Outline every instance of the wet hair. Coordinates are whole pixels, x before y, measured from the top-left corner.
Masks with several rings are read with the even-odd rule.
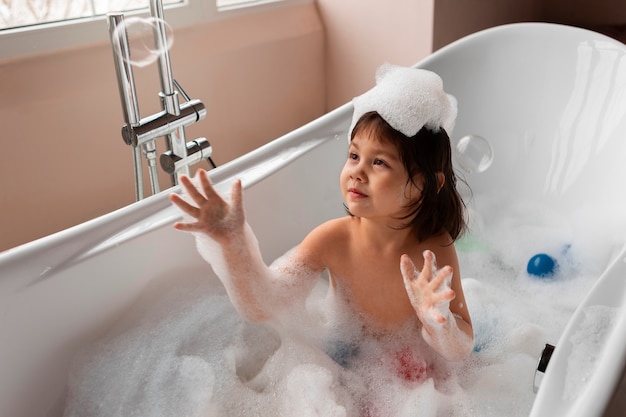
[[[450,140],[446,131],[442,128],[435,132],[424,127],[413,137],[409,137],[394,129],[376,112],[372,111],[364,114],[355,125],[351,134],[351,141],[358,132],[368,131],[374,137],[392,144],[397,148],[402,162],[407,173],[407,185],[411,183],[418,186],[415,182],[418,175],[422,176],[424,182],[421,197],[407,206],[410,212],[399,220],[406,220],[404,228],[412,227],[420,241],[439,234],[443,231],[448,232],[454,241],[464,233],[467,228],[465,217],[465,205],[457,190],[457,179],[452,165]],[[443,173],[445,178],[443,186],[439,190],[438,173]]]

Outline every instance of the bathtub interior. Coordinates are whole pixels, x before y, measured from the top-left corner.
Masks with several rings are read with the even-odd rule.
[[[626,194],[619,188],[626,178],[626,143],[624,136],[626,125],[626,46],[604,36],[579,29],[549,25],[524,24],[492,29],[467,39],[424,61],[422,65],[441,74],[448,89],[459,98],[459,117],[452,141],[470,134],[482,136],[490,142],[495,157],[490,168],[482,173],[464,173],[473,193],[470,205],[477,234],[503,231],[496,224],[513,220],[514,243],[499,235],[492,241],[528,254],[544,252],[563,255],[564,247],[573,261],[587,266],[590,281],[595,283],[562,333],[562,338],[544,341],[558,345],[530,415],[602,415],[613,395],[613,401],[624,393],[613,388],[624,378],[624,315],[626,263],[626,217]],[[583,352],[582,342],[575,348],[574,338],[584,335],[591,341],[598,331],[581,330],[590,311],[599,306],[614,312],[613,322],[586,361],[594,364],[581,374],[572,373],[577,352]],[[493,43],[488,35],[498,36],[498,43]],[[586,382],[573,382],[578,378],[584,378]]]
[[[194,242],[189,235],[175,231],[171,225],[180,216],[162,193],[78,229],[65,231],[69,236],[56,236],[54,242],[32,242],[36,247],[18,248],[17,254],[6,253],[0,288],[2,311],[1,330],[5,337],[1,347],[3,389],[0,393],[0,414],[17,416],[40,415],[54,416],[63,414],[68,367],[77,351],[106,334],[128,315],[138,301],[146,298],[146,293],[167,292],[171,287],[184,286],[198,279],[210,282],[216,279],[197,252]],[[244,158],[210,172],[218,190],[227,196],[234,179],[241,179],[246,188],[245,205],[248,221],[256,231],[264,256],[269,262],[293,247],[307,231],[323,221],[344,214],[339,189],[317,179],[321,175],[337,179],[345,155],[346,141],[338,136],[333,122],[327,119],[320,129],[314,123],[306,128],[306,134],[294,133]],[[141,217],[128,226],[126,217]],[[101,236],[95,244],[92,235]]]
[[[598,277],[617,258],[626,234],[623,216],[626,195],[617,191],[626,176],[626,144],[622,137],[626,127],[625,61],[623,45],[588,31],[551,25],[527,24],[490,29],[446,47],[417,65],[440,73],[447,89],[459,100],[459,119],[451,137],[453,144],[466,134],[480,135],[489,141],[496,158],[484,173],[460,172],[471,188],[461,190],[468,199],[473,229],[490,238],[502,229],[491,227],[492,222],[505,221],[512,212],[525,227],[516,231],[536,233],[538,229],[551,229],[554,233],[540,235],[551,248],[534,247],[527,250],[547,250],[577,236],[593,237],[583,249],[590,253]],[[150,290],[167,291],[174,283],[212,278],[189,236],[174,231],[170,225],[178,215],[161,194],[109,216],[2,256],[0,290],[2,310],[1,331],[6,337],[1,356],[4,380],[11,375],[0,395],[1,415],[35,415],[50,409],[50,415],[62,415],[66,364],[75,348],[100,335]],[[345,157],[345,131],[350,121],[350,106],[346,106],[210,174],[221,192],[227,194],[234,177],[243,178],[248,219],[258,237],[266,260],[272,260],[297,243],[311,228],[326,219],[344,215],[336,180]],[[490,244],[469,240],[470,252]]]
[[[566,326],[550,361],[542,387],[539,391],[531,417],[546,415],[591,416],[615,417],[623,415],[626,390],[626,359],[624,349],[626,341],[626,313],[624,307],[626,300],[626,250],[623,250],[602,274],[577,308]]]
[[[511,198],[521,201],[541,199],[546,206],[561,211],[571,211],[581,205],[581,195],[586,197],[585,204],[606,204],[609,197],[611,205],[623,207],[626,196],[622,193],[614,193],[615,187],[626,171],[622,163],[610,163],[624,156],[623,132],[626,127],[626,97],[623,92],[626,75],[626,50],[623,44],[598,34],[574,28],[531,24],[532,29],[525,25],[491,29],[498,42],[492,42],[488,33],[466,39],[467,44],[453,44],[446,53],[436,54],[421,65],[442,74],[448,89],[459,97],[459,116],[454,134],[457,139],[467,134],[479,134],[491,142],[496,156],[488,173],[468,175],[474,193],[479,194],[515,190]]]

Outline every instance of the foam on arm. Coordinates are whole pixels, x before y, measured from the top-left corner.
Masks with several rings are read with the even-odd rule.
[[[303,304],[320,274],[298,259],[298,249],[294,248],[268,266],[263,260],[258,242],[250,226],[246,221],[242,233],[233,236],[227,243],[220,244],[204,234],[195,233],[198,251],[205,260],[209,263],[224,286],[232,303],[245,318],[251,321],[263,321],[275,317],[291,307]]]
[[[186,176],[179,177],[186,195],[170,194],[170,200],[183,212],[183,220],[173,225],[178,230],[190,232],[195,235],[199,253],[212,267],[214,271],[223,284],[232,302],[242,315],[252,321],[266,320],[276,315],[287,307],[296,305],[298,301],[305,300],[321,271],[316,272],[302,261],[296,263],[296,259],[304,259],[296,249],[284,257],[279,263],[271,268],[266,265],[262,257],[258,242],[245,218],[243,207],[241,181],[235,181],[231,190],[231,203],[224,200],[213,187],[205,171],[199,169],[196,184]]]
[[[427,343],[442,356],[447,359],[452,361],[464,359],[471,353],[474,343],[472,331],[468,324],[459,316],[455,315],[448,309],[443,323],[429,321],[423,322],[422,332],[422,336]]]
[[[424,251],[424,267],[421,272],[416,269],[410,257],[403,255],[401,259],[401,269],[406,289],[410,300],[422,324],[422,335],[424,339],[435,351],[448,360],[460,360],[468,356],[473,348],[473,332],[471,326],[461,317],[452,313],[450,309],[450,303],[455,297],[455,293],[451,287],[453,269],[447,266],[438,271],[434,254],[430,251]]]

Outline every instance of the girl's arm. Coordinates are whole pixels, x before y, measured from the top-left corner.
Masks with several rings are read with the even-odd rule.
[[[422,324],[422,334],[426,342],[443,357],[449,360],[461,360],[468,356],[472,351],[474,344],[473,332],[463,297],[462,288],[457,286],[461,300],[455,304],[455,310],[462,310],[455,313],[450,309],[450,302],[458,295],[451,287],[453,276],[453,267],[447,266],[437,271],[435,256],[431,251],[424,251],[424,266],[421,272],[417,270],[409,256],[404,254],[401,258],[401,270],[409,298]]]
[[[223,284],[232,303],[245,318],[251,321],[259,321],[266,320],[279,314],[284,308],[305,300],[320,272],[310,268],[300,252],[296,248],[277,260],[270,268],[263,261],[257,240],[252,230],[245,220],[242,198],[242,187],[240,181],[235,181],[232,188],[230,204],[223,200],[212,187],[205,171],[198,171],[199,185],[195,186],[187,176],[181,176],[180,181],[195,206],[175,193],[169,199],[185,213],[194,219],[188,222],[178,222],[173,225],[178,230],[194,233],[197,239],[198,249],[205,260],[210,263],[214,271]]]

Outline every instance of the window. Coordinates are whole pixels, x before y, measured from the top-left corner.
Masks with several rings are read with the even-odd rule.
[[[216,5],[218,10],[225,10],[233,8],[242,7],[264,3],[268,3],[268,0],[216,0]]]
[[[125,12],[145,9],[148,5],[148,0],[22,0],[0,0],[0,29],[17,28],[39,24],[64,21],[82,18],[100,16],[110,12]],[[182,4],[185,0],[163,0],[163,5]]]
[[[148,14],[149,0],[0,0],[0,61],[24,57],[45,52],[52,52],[56,50],[107,41],[108,36],[106,13],[123,11],[127,16]],[[283,4],[306,3],[314,0],[163,0],[165,19],[170,26],[175,29],[246,13],[251,13],[260,8],[273,7]]]
[[[0,0],[0,18],[3,24],[10,19],[9,27],[0,28],[0,60],[14,59],[42,53],[52,52],[56,50],[109,41],[106,13],[119,11],[122,7],[126,16],[148,15],[149,0]],[[163,0],[165,18],[169,25],[174,29],[206,21],[206,4],[214,0]]]

